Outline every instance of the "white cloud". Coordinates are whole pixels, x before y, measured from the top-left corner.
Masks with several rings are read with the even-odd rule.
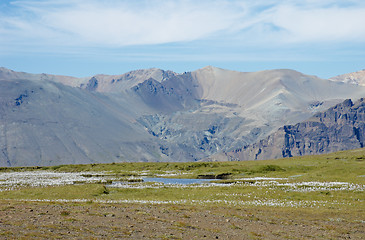
[[[273,24],[286,31],[286,34],[284,35],[287,41],[297,42],[326,41],[324,42],[343,41],[364,41],[365,37],[365,8],[350,7],[340,8],[338,6],[323,8],[301,8],[294,6],[287,5],[277,7],[270,20]]]
[[[251,12],[243,19],[241,24],[236,26],[240,32],[238,39],[245,44],[249,44],[249,46],[261,46],[265,47],[270,46],[274,47],[283,46],[289,44],[336,43],[358,43],[365,42],[365,1],[353,0],[346,1],[336,0],[297,0],[267,1],[259,0],[254,4],[249,5]]]
[[[295,43],[328,42],[365,42],[365,3],[360,0],[350,0],[346,1],[338,0],[249,0],[245,1],[235,0],[142,0],[138,1],[116,0],[80,0],[76,1],[68,0],[21,0],[13,2],[13,11],[9,13],[0,13],[0,43],[15,46],[19,45],[32,46],[72,46],[76,47],[85,46],[115,47],[135,45],[144,45],[191,41],[205,39],[209,39],[211,43],[218,39],[224,44],[238,46],[248,44],[261,45]]]
[[[61,41],[79,44],[98,44],[110,46],[117,46],[147,44],[156,44],[194,40],[206,37],[219,31],[229,29],[241,16],[241,12],[222,1],[162,1],[155,0],[153,1],[141,1],[137,4],[130,1],[56,1],[56,5],[53,1],[19,1],[15,4],[23,10],[23,14],[17,17],[5,17],[2,22],[2,31],[6,30],[5,25],[9,26],[7,34],[25,37],[33,36],[48,41],[53,40],[57,42]]]

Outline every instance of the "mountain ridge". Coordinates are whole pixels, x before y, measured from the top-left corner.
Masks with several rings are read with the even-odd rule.
[[[0,123],[0,166],[33,165],[53,165],[71,163],[112,162],[129,161],[196,161],[218,154],[232,151],[265,138],[284,125],[293,124],[303,121],[317,112],[323,111],[348,98],[358,99],[365,96],[365,86],[322,79],[289,69],[267,70],[256,72],[239,72],[209,66],[192,72],[178,73],[154,68],[137,70],[118,75],[106,75],[100,74],[85,78],[81,78],[44,74],[30,74],[16,72],[0,67],[0,113],[2,117]]]
[[[344,74],[333,77],[328,80],[330,80],[338,82],[342,82],[347,83],[358,85],[365,86],[365,69],[361,70],[356,72]]]
[[[364,146],[365,131],[365,99],[363,97],[354,103],[350,98],[341,103],[334,106],[323,112],[317,113],[307,120],[293,125],[285,125],[272,134],[256,143],[225,154],[226,157],[231,160],[259,160],[308,155],[319,154],[361,148]]]

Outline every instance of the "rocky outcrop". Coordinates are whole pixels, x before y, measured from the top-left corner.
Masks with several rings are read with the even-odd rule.
[[[42,80],[36,81],[21,80],[11,81],[0,81],[0,167],[9,166],[38,166],[68,164],[91,163],[130,161],[163,161],[167,157],[160,152],[160,143],[132,120],[134,116],[122,114],[128,111],[128,106],[124,106],[111,98],[92,92],[85,91],[78,88],[74,88],[57,83]]]
[[[326,122],[313,121],[304,126],[290,126],[339,103],[348,98],[356,99],[365,96],[365,86],[327,80],[286,69],[271,70],[249,73],[231,71],[210,66],[192,72],[176,73],[155,68],[138,70],[119,75],[96,75],[91,77],[77,78],[45,74],[30,74],[0,68],[0,166],[24,166],[133,161],[196,161],[237,149],[256,142],[269,136],[276,142],[262,143],[272,147],[263,148],[250,147],[243,153],[257,159],[268,158],[286,155],[316,153],[326,149],[324,140],[321,146],[315,147],[320,141],[311,136],[302,136],[310,140],[296,146],[301,128],[313,129],[313,134],[318,135],[315,129],[325,129]],[[360,127],[354,127],[352,131],[356,137],[353,144],[358,144],[357,139],[362,139]],[[274,136],[270,135],[284,124],[288,125]],[[345,123],[342,135],[350,131]],[[280,134],[289,143],[280,142]],[[239,151],[229,156],[234,160]],[[281,145],[289,146],[283,152]]]
[[[94,77],[92,77],[88,82],[85,89],[89,91],[96,91],[96,90],[98,87],[98,80]]]
[[[330,78],[329,80],[337,82],[349,83],[351,84],[365,86],[365,69],[361,70],[356,72],[344,74],[334,77]]]
[[[153,78],[150,78],[139,84],[130,89],[140,97],[145,104],[159,112],[165,112],[165,113],[194,108],[198,106],[198,98],[199,98],[196,87],[194,87],[194,81],[192,78],[190,73],[183,73],[185,74],[167,76],[163,81],[159,81]]]
[[[306,121],[293,125],[287,125],[282,127],[277,131],[257,143],[249,145],[231,152],[225,154],[231,160],[258,160],[307,155],[319,154],[364,147],[365,129],[365,99],[362,98],[354,103],[349,99],[323,112],[318,113]]]

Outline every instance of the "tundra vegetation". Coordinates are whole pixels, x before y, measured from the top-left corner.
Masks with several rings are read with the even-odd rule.
[[[46,238],[48,233],[42,236],[43,228],[51,231],[50,236],[55,236],[115,238],[188,239],[196,238],[247,239],[317,239],[346,238],[365,239],[365,149],[358,149],[323,155],[297,157],[275,160],[231,162],[143,163],[144,162],[76,165],[66,165],[47,167],[32,167],[0,168],[0,236],[8,238],[15,237],[33,237]],[[201,183],[191,184],[167,184],[143,181],[145,177],[210,179]],[[27,227],[20,231],[14,231],[27,222]],[[31,213],[24,209],[35,209]],[[42,218],[54,219],[48,222]]]

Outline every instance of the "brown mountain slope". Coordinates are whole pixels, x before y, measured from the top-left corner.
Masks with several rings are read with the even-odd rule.
[[[365,132],[365,100],[362,98],[354,103],[349,99],[323,112],[315,114],[314,116],[306,121],[293,125],[287,125],[282,127],[277,131],[259,142],[225,154],[230,160],[259,160],[295,156],[319,154],[352,149],[359,148],[364,146]]]
[[[228,152],[256,142],[266,137],[284,125],[294,124],[307,119],[315,113],[327,109],[348,98],[356,99],[365,96],[365,86],[332,81],[304,74],[288,69],[268,70],[256,72],[237,72],[209,66],[198,70],[180,74],[155,68],[138,70],[119,75],[97,75],[85,78],[78,78],[45,74],[31,74],[0,68],[0,166],[49,165],[76,163],[132,161],[193,161],[202,159],[218,153]]]
[[[334,77],[330,78],[329,80],[335,81],[337,82],[341,82],[353,84],[363,86],[365,86],[365,69],[356,72],[344,74]]]

